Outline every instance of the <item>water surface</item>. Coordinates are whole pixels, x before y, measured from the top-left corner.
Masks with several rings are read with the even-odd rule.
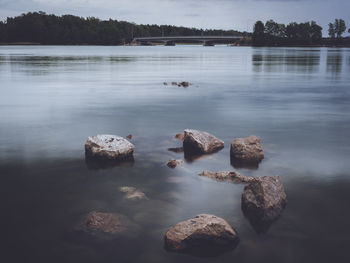
[[[276,262],[349,262],[350,232],[349,228],[350,170],[350,49],[296,48],[207,47],[196,46],[156,47],[32,47],[0,46],[0,182],[2,241],[3,258],[8,262]],[[243,185],[221,183],[197,176],[204,169],[215,171],[224,170],[236,170],[249,176],[281,175],[288,198],[288,204],[281,217],[263,234],[257,234],[241,212],[240,201]],[[168,228],[178,222],[192,217],[200,213],[210,213],[224,218],[238,231],[241,241],[235,250],[213,258],[201,258],[168,252],[163,249],[163,237]],[[101,133],[124,135],[133,134],[132,142],[136,147],[134,165],[99,167],[85,161],[84,144],[87,137]],[[168,148],[182,146],[173,136],[187,128],[205,130],[225,141],[225,148],[217,153],[185,164],[173,170],[164,165],[170,158],[183,159],[183,154],[171,152]],[[137,226],[134,234],[122,239],[114,239],[85,235],[75,230],[83,216],[93,210],[122,214]],[[236,169],[229,164],[229,145],[234,138],[252,135],[260,136],[266,157],[257,169]],[[133,202],[123,199],[120,186],[134,186],[145,192],[150,200]],[[186,88],[162,84],[174,81],[188,81],[194,85]]]

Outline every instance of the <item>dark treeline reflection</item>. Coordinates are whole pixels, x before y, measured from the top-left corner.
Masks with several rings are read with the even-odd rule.
[[[341,73],[342,69],[343,59],[343,55],[340,51],[334,50],[336,51],[328,51],[327,54],[327,72],[331,72],[332,73],[337,74]]]
[[[270,52],[265,50],[262,53],[260,49],[256,49],[253,53],[252,58],[253,70],[256,72],[306,72],[316,72],[319,70],[320,62],[320,50],[306,50],[303,52],[292,50],[282,50],[276,54],[276,52]]]

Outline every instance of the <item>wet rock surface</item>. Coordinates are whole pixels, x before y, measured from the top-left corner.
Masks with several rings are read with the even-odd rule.
[[[90,158],[94,158],[119,161],[133,159],[134,145],[124,138],[119,136],[113,135],[98,135],[96,136],[88,137],[88,138],[85,144],[85,148],[86,156]]]
[[[124,198],[130,200],[134,201],[139,200],[148,200],[147,196],[143,192],[139,190],[134,187],[126,186],[124,186],[119,188],[119,190],[125,194]]]
[[[264,157],[264,153],[262,148],[260,144],[260,137],[254,136],[248,136],[250,137],[242,138],[237,138],[232,141],[230,151],[231,163],[235,164],[238,166],[241,164],[243,167],[245,164],[250,165],[248,164],[254,165],[258,164]]]
[[[170,168],[175,168],[183,162],[182,160],[178,160],[172,159],[167,162],[167,166]]]
[[[193,254],[199,256],[211,256],[219,254],[227,250],[233,249],[237,246],[239,239],[235,231],[224,219],[208,214],[200,214],[193,218],[179,223],[170,228],[165,235],[165,247],[167,250]]]
[[[190,129],[186,129],[184,132],[183,148],[184,148],[185,155],[192,156],[190,155],[203,154],[207,154],[216,152],[223,148],[224,148],[224,142],[221,140],[210,134],[206,132],[195,130]]]
[[[250,182],[254,179],[253,177],[245,176],[237,172],[232,171],[228,171],[212,172],[204,170],[198,175],[200,176],[207,177],[216,180],[216,181],[220,181],[234,183],[246,183]]]
[[[125,232],[127,230],[127,226],[124,219],[117,215],[116,214],[99,212],[95,211],[91,211],[86,217],[84,221],[82,226],[85,231],[90,231],[94,232],[95,231],[107,233],[112,234],[117,234]]]
[[[265,177],[254,178],[250,183],[246,185],[242,194],[242,209],[244,213],[248,218],[257,232],[262,232],[266,231],[271,223],[279,217],[286,205],[287,201],[285,192],[279,176],[263,176]]]

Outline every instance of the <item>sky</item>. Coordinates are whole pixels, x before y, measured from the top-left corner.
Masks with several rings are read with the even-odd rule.
[[[335,18],[341,18],[345,20],[346,24],[350,26],[350,0],[0,0],[0,19],[3,20],[9,16],[16,16],[31,11],[43,11],[50,14],[62,15],[63,14],[71,14],[85,17],[92,16],[102,19],[110,19],[108,18],[133,22],[140,24],[166,24],[201,28],[206,29],[233,29],[241,31],[251,31],[256,20],[260,20],[265,21],[269,19],[273,19],[278,22],[287,24],[292,21],[301,22],[314,20],[324,28],[324,33],[327,33],[328,23],[334,21]]]

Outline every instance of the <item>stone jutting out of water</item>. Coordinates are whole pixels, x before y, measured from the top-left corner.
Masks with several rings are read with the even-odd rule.
[[[119,188],[119,190],[125,194],[124,198],[130,200],[134,201],[139,200],[148,200],[147,196],[143,192],[139,190],[134,187],[126,186],[124,186]]]
[[[111,213],[105,213],[94,211],[93,211],[88,214],[83,223],[83,226],[84,230],[89,231],[98,231],[111,234],[116,234],[124,232],[128,229],[127,228],[125,224],[123,224],[119,217]]]
[[[251,163],[259,163],[264,157],[264,153],[262,148],[260,144],[260,137],[254,136],[248,136],[250,137],[242,138],[235,138],[231,144],[230,154],[231,158],[242,162]]]
[[[256,223],[268,223],[273,221],[278,218],[286,205],[287,201],[285,192],[279,176],[265,176],[252,179],[244,188],[242,195],[242,209],[245,215],[252,221]]]
[[[212,172],[204,170],[198,175],[201,176],[207,177],[217,181],[221,181],[235,183],[248,183],[250,182],[255,178],[247,176],[241,174],[237,172],[232,171]]]
[[[210,214],[200,214],[193,218],[179,223],[170,228],[165,235],[165,247],[167,250],[181,252],[195,252],[204,253],[218,250],[222,251],[232,249],[238,244],[239,240],[238,236],[234,229],[223,219]]]
[[[95,136],[89,137],[88,138],[85,144],[85,151],[87,156],[111,160],[127,160],[132,158],[134,150],[134,145],[124,138],[119,136],[113,135],[99,135]]]
[[[170,168],[175,168],[183,162],[182,160],[178,160],[172,159],[167,162],[167,166]]]
[[[186,129],[184,132],[183,148],[184,148],[185,153],[194,154],[207,154],[215,152],[223,148],[224,148],[224,142],[213,135],[210,134],[206,132],[195,130],[190,129]]]
[[[175,139],[183,141],[184,139],[184,134],[183,133],[179,133],[174,136]]]

